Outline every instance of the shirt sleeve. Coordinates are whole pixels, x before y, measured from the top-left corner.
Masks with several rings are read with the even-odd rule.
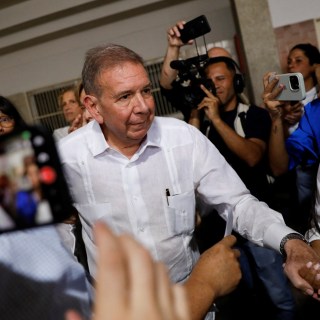
[[[214,145],[204,136],[195,132],[196,138],[193,156],[194,160],[194,176],[197,187],[197,193],[202,202],[216,210],[225,220],[232,219],[233,229],[249,240],[258,245],[272,248],[279,251],[280,243],[284,236],[295,231],[285,225],[282,215],[268,207],[266,203],[260,201],[252,195],[234,170],[227,162]]]

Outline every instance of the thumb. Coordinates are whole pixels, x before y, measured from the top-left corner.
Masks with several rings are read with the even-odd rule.
[[[237,240],[235,236],[233,235],[229,235],[225,236],[221,241],[220,239],[220,242],[229,247],[233,247],[236,243]]]

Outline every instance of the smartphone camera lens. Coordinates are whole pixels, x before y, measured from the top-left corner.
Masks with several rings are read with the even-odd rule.
[[[299,90],[299,81],[297,76],[290,76],[289,80],[290,82],[290,86],[292,90]]]

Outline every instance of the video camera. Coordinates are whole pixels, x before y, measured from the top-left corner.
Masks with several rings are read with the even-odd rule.
[[[181,103],[190,108],[196,108],[206,95],[200,87],[201,84],[205,86],[209,91],[215,94],[215,86],[211,79],[207,79],[204,73],[204,67],[209,58],[207,52],[206,54],[200,55],[183,60],[177,60],[171,61],[170,65],[172,69],[178,70],[178,77],[172,84],[173,88],[179,92],[179,95],[182,99]],[[186,23],[183,30],[181,30],[181,38],[185,44],[188,40],[197,38],[211,31],[211,29],[205,16],[202,15]],[[197,45],[195,41],[196,48],[198,52]]]

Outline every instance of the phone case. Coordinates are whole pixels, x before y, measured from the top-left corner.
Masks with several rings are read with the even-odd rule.
[[[5,232],[29,228],[63,221],[69,218],[73,211],[72,200],[63,173],[59,157],[51,134],[40,127],[32,126],[18,130],[0,137],[0,170],[2,182],[1,189],[1,194],[5,194],[5,197],[0,197],[0,233]]]
[[[287,73],[285,74],[280,74],[276,75],[279,79],[277,86],[283,85],[284,87],[283,91],[274,99],[281,101],[300,101],[306,98],[306,94],[303,76],[301,73]],[[269,81],[273,80],[275,76],[270,76]]]
[[[180,38],[186,44],[189,40],[194,39],[203,35],[211,31],[211,28],[204,14],[190,21],[185,24],[183,29],[179,31],[181,35]]]

